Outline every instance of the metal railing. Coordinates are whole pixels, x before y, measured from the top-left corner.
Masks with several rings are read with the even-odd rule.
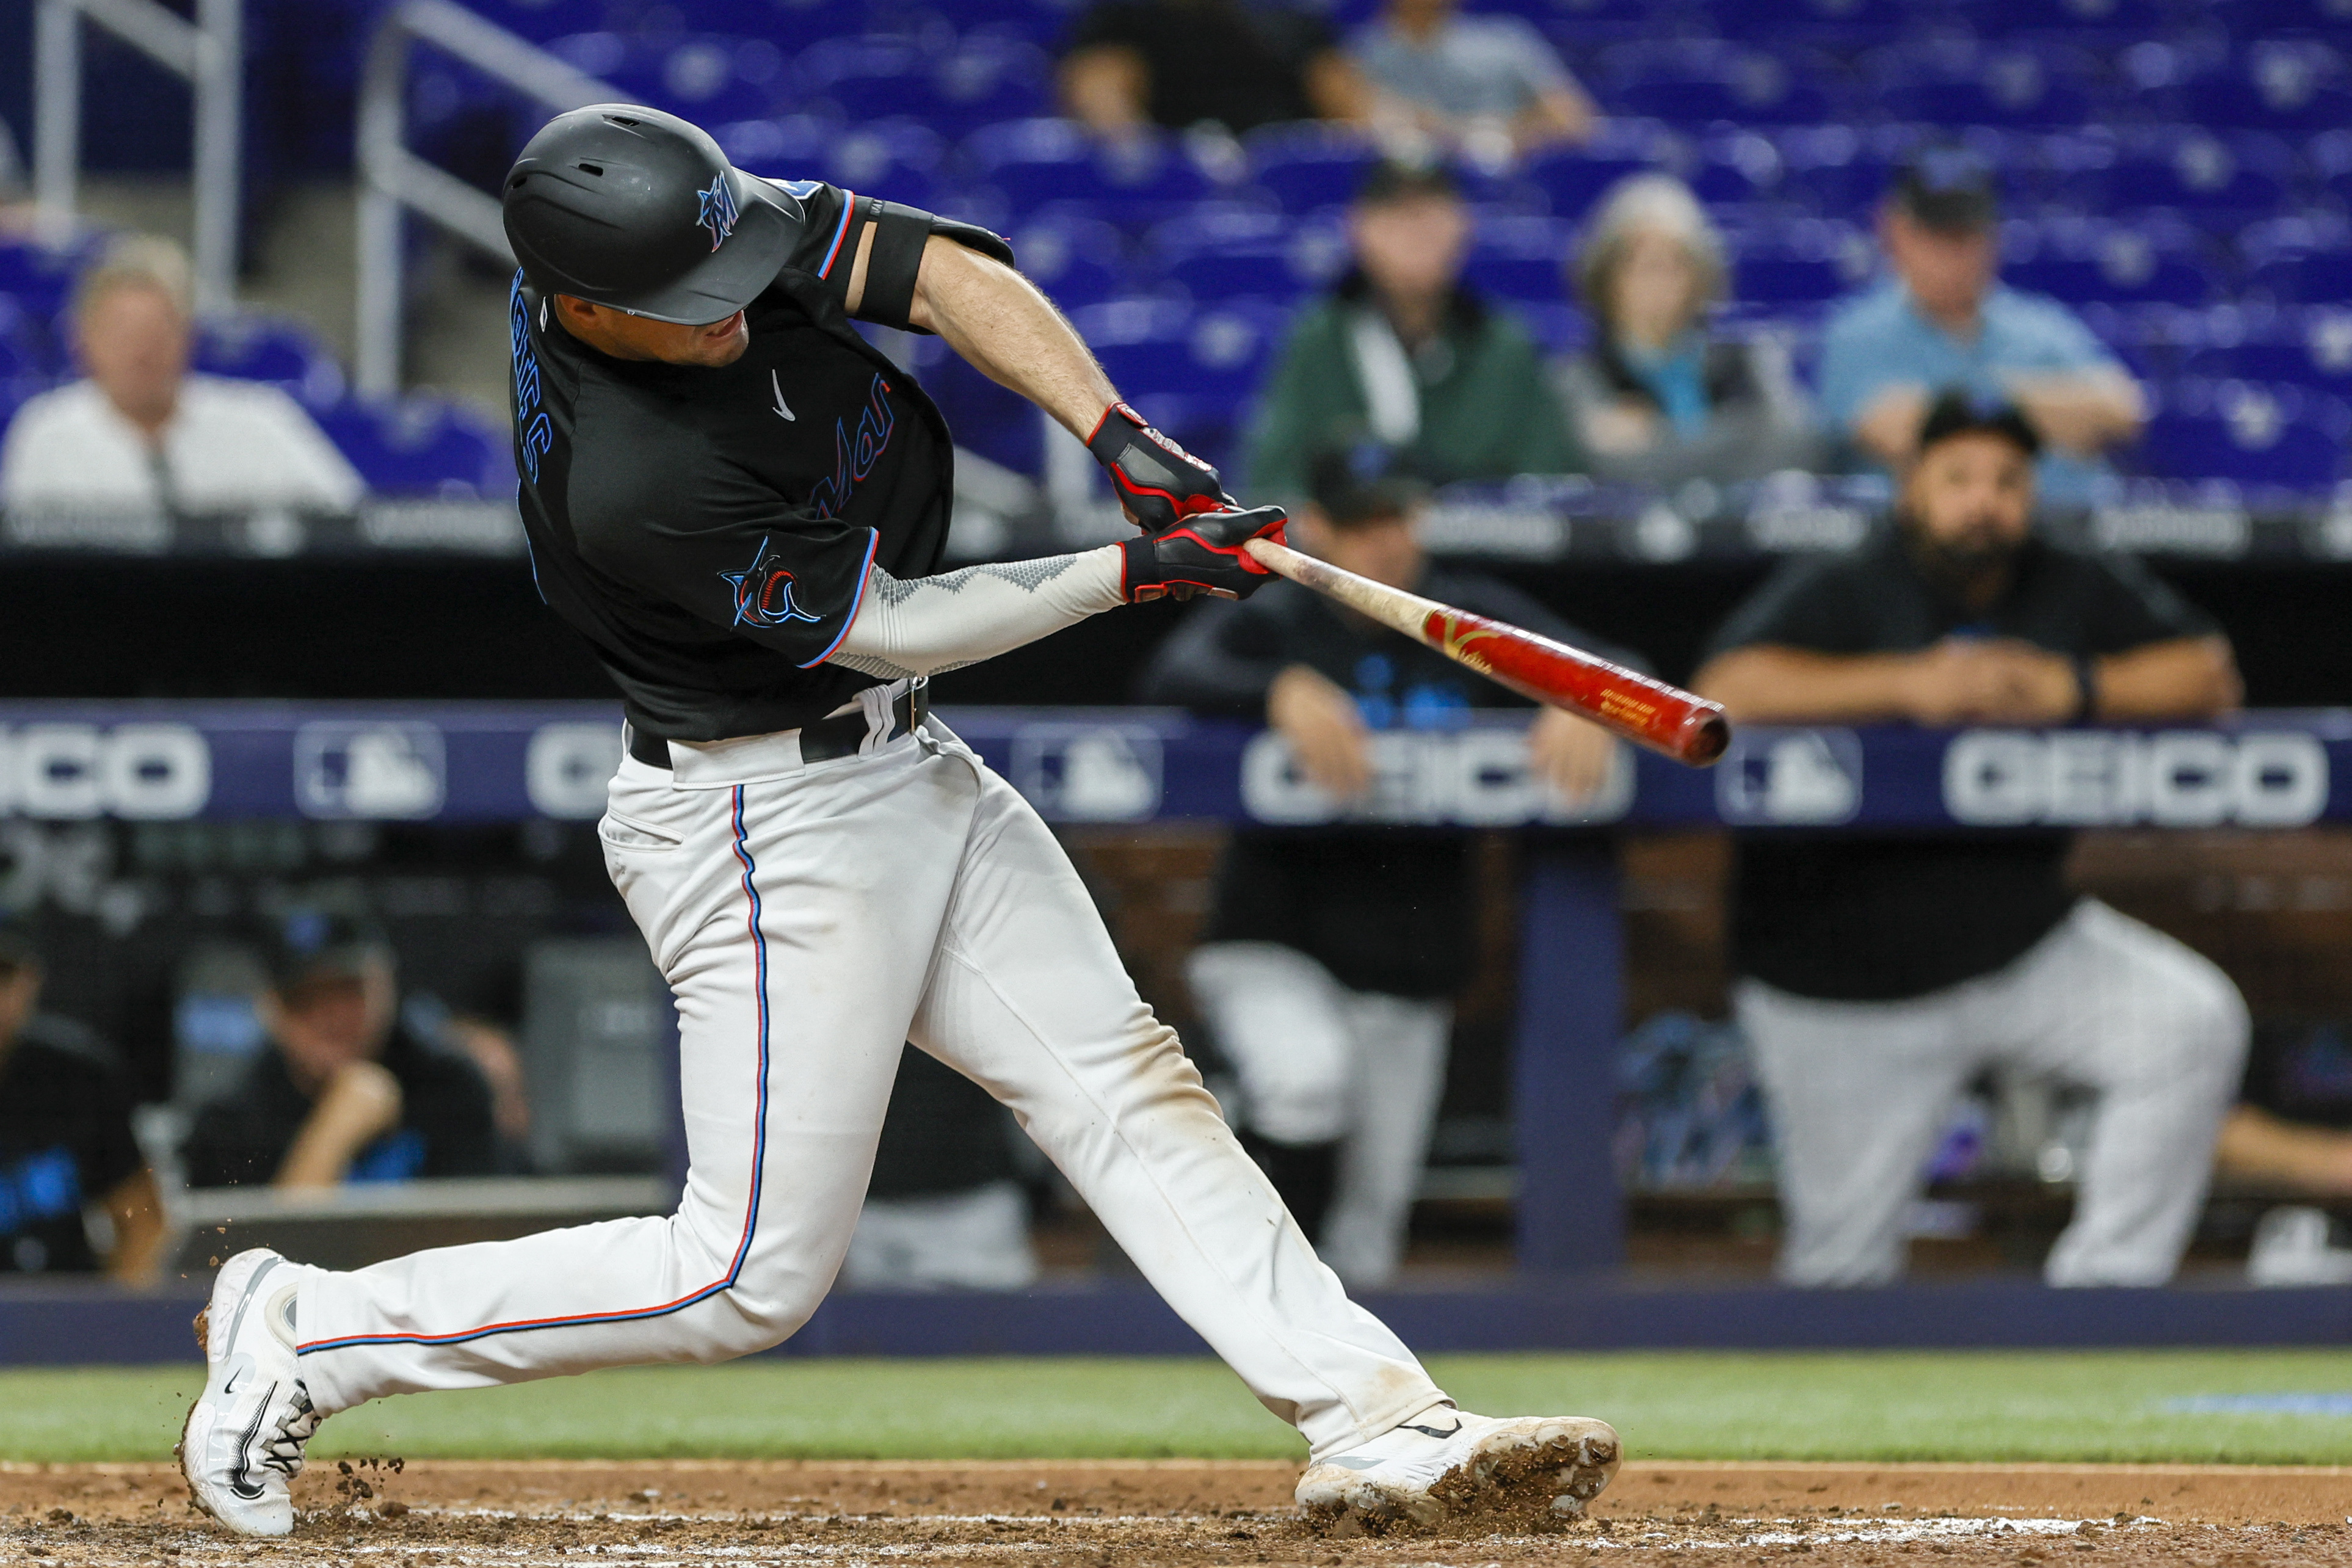
[[[38,234],[50,244],[68,243],[75,233],[81,115],[81,19],[106,28],[192,84],[194,100],[194,260],[195,303],[199,311],[226,311],[234,304],[239,230],[242,45],[242,0],[198,0],[193,23],[152,0],[37,0],[35,31],[35,171]]]
[[[556,111],[625,99],[625,94],[448,0],[401,0],[388,12],[369,47],[359,98],[356,148],[361,184],[358,216],[356,389],[364,396],[388,397],[400,392],[404,298],[403,216],[409,210],[501,261],[511,265],[498,200],[412,153],[404,143],[404,105],[412,44],[422,40]]]

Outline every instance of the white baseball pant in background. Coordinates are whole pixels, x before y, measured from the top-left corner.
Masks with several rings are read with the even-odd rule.
[[[1318,1458],[1389,1429],[1444,1397],[1395,1335],[1346,1297],[1228,1129],[1173,1035],[1139,1000],[1087,893],[1053,836],[1019,795],[933,721],[933,727],[859,755],[803,765],[796,732],[672,750],[675,773],[624,760],[601,827],[613,876],[677,995],[690,1175],[677,1212],[434,1251],[305,1282],[297,1307],[299,1361],[311,1399],[326,1414],[387,1394],[503,1384],[625,1363],[719,1361],[773,1346],[802,1326],[831,1286],[856,1224],[901,1049],[908,1040],[974,1079],[1012,1109],[1152,1284],[1275,1413],[1299,1426]]]
[[[1906,1212],[1921,1189],[1922,1172],[1966,1083],[1986,1067],[2006,1064],[2098,1091],[2092,1139],[2079,1174],[2075,1215],[2044,1264],[2048,1283],[2062,1286],[2156,1286],[2172,1278],[2200,1209],[2221,1121],[2235,1096],[2250,1029],[2246,1008],[2235,987],[2214,964],[2179,942],[2087,898],[2040,943],[1998,972],[1922,997],[1883,1003],[1808,999],[1747,979],[1734,1000],[1768,1097],[1780,1155],[1779,1186],[1789,1226],[1778,1269],[1789,1283],[1820,1286],[1882,1285],[1903,1271]]]
[[[1243,1123],[1273,1142],[1297,1146],[1340,1142],[1333,1198],[1323,1226],[1319,1254],[1351,1287],[1382,1286],[1395,1278],[1442,1092],[1453,1018],[1452,1002],[1351,990],[1306,952],[1273,942],[1205,943],[1189,955],[1186,972],[1192,994],[1239,1078]]]

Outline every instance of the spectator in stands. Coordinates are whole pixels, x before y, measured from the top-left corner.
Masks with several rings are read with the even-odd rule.
[[[1013,1124],[1007,1112],[971,1080],[910,1045],[904,1053],[878,1142],[867,1195],[843,1268],[843,1282],[856,1289],[1020,1289],[1034,1282],[1039,1264],[1029,1241],[1027,1198],[1016,1178]]]
[[[1379,1286],[1395,1276],[1444,1080],[1454,996],[1471,975],[1474,927],[1469,847],[1459,830],[1360,826],[1236,831],[1220,869],[1205,940],[1187,963],[1192,996],[1241,1082],[1240,1134],[1328,1261],[1350,1285]],[[1375,791],[1382,732],[1457,729],[1477,706],[1528,706],[1448,659],[1293,584],[1275,583],[1244,603],[1209,602],[1191,612],[1146,672],[1144,699],[1264,721],[1285,738],[1302,772],[1344,808]],[[1294,542],[1344,568],[1590,647],[1598,645],[1505,584],[1430,566],[1418,539],[1422,487],[1381,472],[1378,449],[1318,458],[1314,499],[1294,520]],[[1590,805],[1609,784],[1618,748],[1604,730],[1557,710],[1541,710],[1528,731],[1528,763],[1567,804]]]
[[[156,1279],[166,1233],[155,1184],[132,1132],[131,1089],[115,1054],[87,1029],[56,1015],[38,1012],[44,975],[37,950],[21,925],[0,920],[0,1274],[105,1271],[122,1282],[144,1286]],[[102,1206],[112,1232],[102,1258],[90,1238],[84,1210]]]
[[[1472,229],[1472,216],[1445,173],[1390,163],[1372,171],[1350,208],[1347,225],[1355,263],[1332,293],[1294,323],[1263,395],[1247,444],[1246,481],[1268,499],[1304,496],[1312,453],[1369,441],[1398,452],[1402,468],[1428,482],[1573,471],[1581,465],[1537,353],[1521,326],[1463,285],[1461,276]]]
[[[1599,331],[1595,343],[1565,363],[1558,378],[1562,401],[1597,475],[1671,488],[1695,478],[1725,482],[1819,465],[1822,448],[1782,352],[1770,341],[1708,336],[1706,316],[1723,296],[1726,274],[1723,242],[1688,187],[1668,174],[1643,174],[1620,182],[1599,205],[1574,263],[1575,285]]]
[[[277,387],[188,374],[192,342],[188,261],[177,245],[153,237],[119,238],[79,281],[71,309],[75,352],[86,378],[33,398],[18,412],[0,449],[0,505],[13,510],[176,514],[277,508],[349,511],[364,492],[361,478],[294,400]]]
[[[305,910],[269,923],[260,935],[268,981],[256,1005],[272,1041],[236,1089],[201,1110],[184,1153],[191,1186],[270,1184],[284,1189],[324,1188],[344,1184],[494,1173],[497,1159],[491,1091],[471,1060],[417,1036],[401,1018],[393,952],[380,932],[348,918]]]
[[[1076,20],[1059,66],[1059,83],[1066,112],[1104,136],[1124,137],[1152,124],[1179,130],[1211,121],[1237,135],[1261,125],[1295,121],[1367,121],[1374,97],[1354,64],[1340,51],[1326,24],[1309,13],[1261,0],[1099,0]]]
[[[1536,27],[1516,16],[1463,16],[1457,0],[1388,0],[1380,16],[1350,37],[1347,50],[1379,96],[1375,118],[1386,142],[1419,142],[1484,168],[1499,169],[1544,146],[1589,142],[1600,124],[1592,103]]]
[[[2064,886],[2065,833],[2021,830],[2000,836],[1764,835],[1738,844],[1733,922],[1737,1016],[1752,1046],[1780,1142],[1780,1196],[1790,1224],[1780,1268],[1790,1282],[1833,1287],[1884,1283],[1902,1270],[1905,1215],[1957,1096],[1975,1073],[1998,1063],[2079,1083],[2102,1096],[2072,1222],[2044,1265],[2056,1286],[2150,1286],[2170,1278],[2198,1215],[2215,1139],[2236,1088],[2249,1026],[2243,1001],[2218,967],[2178,942]],[[1729,619],[1695,682],[1741,722],[2048,725],[2207,719],[2235,707],[2240,692],[2230,647],[2209,619],[2127,559],[2081,554],[2037,540],[2030,527],[2041,435],[2021,409],[1951,390],[1932,404],[1902,484],[1895,526],[1848,556],[1790,563]],[[1836,761],[1798,747],[1770,763],[1836,778]]]
[[[2075,314],[2055,300],[2000,286],[1994,174],[1988,163],[1962,148],[1939,146],[1924,150],[1904,169],[1880,216],[1880,237],[1893,276],[1837,310],[1826,330],[1818,384],[1825,416],[1867,460],[1898,472],[1906,467],[1932,389],[1958,384],[1984,397],[2001,397],[2021,408],[2044,447],[2038,492],[2044,502],[2074,507],[2094,500],[2110,473],[2102,456],[2108,447],[2136,439],[2145,414],[2136,382]]]

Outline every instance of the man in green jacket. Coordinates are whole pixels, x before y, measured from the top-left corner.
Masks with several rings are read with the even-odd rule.
[[[1529,338],[1516,321],[1465,288],[1459,280],[1472,229],[1471,216],[1444,172],[1383,163],[1370,174],[1349,212],[1349,231],[1356,265],[1331,293],[1296,322],[1257,411],[1248,444],[1246,480],[1252,493],[1270,498],[1304,495],[1310,455],[1371,440],[1394,450],[1403,469],[1429,482],[1580,471],[1583,464]]]

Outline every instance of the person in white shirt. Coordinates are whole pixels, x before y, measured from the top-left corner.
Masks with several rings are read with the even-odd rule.
[[[71,312],[76,357],[86,377],[31,399],[19,411],[0,447],[0,507],[14,512],[177,514],[278,509],[349,511],[365,492],[365,482],[295,401],[277,387],[188,374],[192,340],[186,256],[176,244],[153,237],[124,236],[79,281]]]

